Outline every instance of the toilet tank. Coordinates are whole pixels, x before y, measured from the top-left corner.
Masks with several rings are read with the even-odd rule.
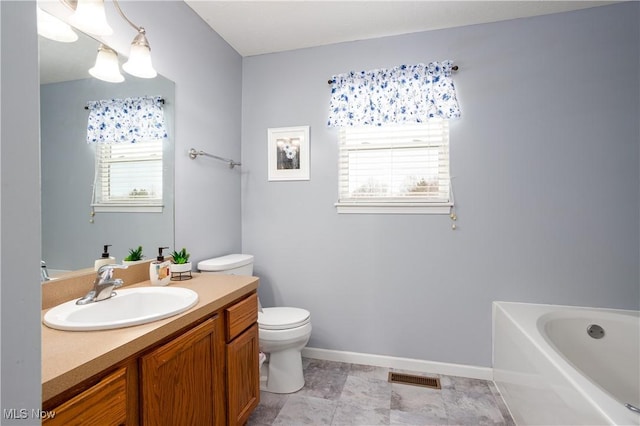
[[[205,273],[236,275],[247,275],[251,276],[253,273],[253,256],[246,254],[232,254],[200,261],[197,265],[198,271]]]

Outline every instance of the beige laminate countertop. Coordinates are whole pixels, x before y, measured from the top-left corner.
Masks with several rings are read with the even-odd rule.
[[[189,310],[169,318],[137,326],[111,330],[78,332],[54,330],[42,324],[42,400],[46,401],[102,371],[153,345],[164,338],[217,311],[225,306],[257,289],[259,278],[247,276],[201,274],[193,272],[193,279],[185,281],[171,281],[170,286],[190,288],[199,294],[198,303]],[[151,286],[150,281],[144,281],[127,287]],[[41,311],[43,316],[48,309]]]

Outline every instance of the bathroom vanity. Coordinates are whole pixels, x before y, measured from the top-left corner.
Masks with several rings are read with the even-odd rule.
[[[42,396],[44,413],[52,413],[43,425],[84,425],[89,424],[138,425],[175,424],[226,425],[244,424],[259,402],[259,377],[258,364],[259,348],[257,318],[258,301],[257,294],[258,278],[246,276],[195,274],[189,281],[172,281],[170,285],[188,288],[198,293],[198,303],[189,310],[169,318],[133,327],[98,331],[60,331],[42,325]],[[84,278],[73,278],[68,282],[58,282],[43,290],[43,317],[48,309],[60,302],[58,293],[86,291],[91,287],[92,272]],[[122,272],[125,282],[135,281],[137,272],[134,267]],[[150,281],[141,281],[129,287],[148,286]],[[51,289],[61,285],[57,293]],[[149,268],[145,262],[140,268]]]

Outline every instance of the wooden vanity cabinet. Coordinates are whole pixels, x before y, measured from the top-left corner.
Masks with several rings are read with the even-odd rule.
[[[45,426],[68,425],[121,425],[134,426],[139,425],[244,425],[259,401],[257,297],[256,292],[213,314],[175,337],[150,347],[113,368],[50,399],[43,404],[43,410],[55,411],[55,416],[42,422]]]
[[[253,411],[260,401],[259,341],[257,319],[258,300],[256,293],[230,307],[225,310],[226,327],[227,391],[227,408],[228,424],[233,425],[244,425]]]

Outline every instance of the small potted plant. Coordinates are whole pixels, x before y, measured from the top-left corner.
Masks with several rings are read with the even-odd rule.
[[[189,261],[190,255],[186,250],[186,248],[183,248],[179,251],[173,251],[171,254],[173,263],[170,266],[170,270],[172,274],[172,278],[176,274],[180,274],[188,272],[190,276],[192,265]]]
[[[138,247],[133,249],[129,249],[129,254],[123,259],[123,263],[126,264],[131,264],[136,263],[143,260],[142,246],[138,246]]]

